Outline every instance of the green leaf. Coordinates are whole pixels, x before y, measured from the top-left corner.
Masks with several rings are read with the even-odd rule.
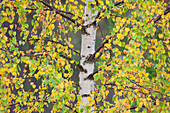
[[[11,30],[9,30],[9,35],[12,35],[13,33],[13,31]]]
[[[160,89],[161,93],[165,93],[165,89],[162,87],[160,87]]]
[[[95,10],[92,10],[91,13],[94,14],[95,14]]]
[[[16,37],[13,37],[12,40],[13,43],[16,44]]]
[[[22,41],[19,41],[19,45],[23,44],[22,43]]]
[[[86,6],[90,9],[91,9],[91,5]]]
[[[161,98],[161,94],[159,94],[157,95],[159,99]]]
[[[83,14],[82,12],[78,12],[78,13],[81,17]]]

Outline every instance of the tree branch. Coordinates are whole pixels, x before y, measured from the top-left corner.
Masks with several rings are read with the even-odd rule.
[[[162,94],[162,93],[158,91],[154,91],[141,85],[140,85],[136,82],[132,80],[127,77],[126,77],[129,81],[137,85],[138,86],[143,88],[149,91],[159,93],[162,95],[164,95],[168,97],[166,94]]]
[[[110,38],[105,40],[99,48],[92,54],[91,58],[95,59],[93,58],[95,58],[95,54],[101,50],[104,46],[105,44],[109,42],[109,39],[115,37],[114,41],[116,38],[116,33],[117,35],[120,31],[120,28],[119,31],[115,33],[115,35],[111,37]],[[146,25],[152,22],[153,20],[154,22],[155,23],[161,19],[161,15],[159,15],[154,17],[153,16],[152,20],[148,21],[146,24]],[[168,14],[170,11],[170,6],[168,6],[164,11],[164,15]],[[128,27],[126,28],[130,28],[130,29],[134,27],[134,25]],[[142,27],[145,25],[141,26]],[[136,25],[136,24],[135,23],[135,25]],[[139,27],[139,26],[138,25],[138,27]],[[124,28],[123,27],[123,29],[124,29]]]
[[[10,109],[10,107],[18,104],[19,105],[21,105],[19,101],[18,103],[10,104],[8,109]],[[63,105],[65,106],[71,110],[73,110],[73,108],[65,104]],[[39,99],[37,100],[33,100],[32,102],[36,103],[34,102],[38,101],[36,102],[41,102]],[[46,102],[49,103],[47,102],[49,101],[45,100],[42,102]],[[78,113],[76,110],[73,112]],[[58,103],[56,102],[50,102],[53,103]],[[47,98],[46,97],[46,99],[47,99]]]
[[[76,20],[73,19],[64,14],[60,11],[54,8],[50,5],[44,1],[39,1],[41,2],[46,6],[50,8],[51,12],[52,11],[54,10],[58,15],[59,13],[62,17],[67,19],[75,24],[77,23],[77,26],[79,27],[81,25],[76,22]]]
[[[108,9],[110,8],[108,7],[106,7],[106,8],[98,12],[97,17],[96,15],[95,19],[99,18],[100,15],[103,11],[103,13]],[[113,5],[116,6],[117,6],[124,3],[124,0],[120,2],[117,2]]]
[[[61,10],[57,10],[57,11],[67,14],[74,16],[75,16],[73,13]],[[24,8],[27,10],[31,10],[34,11],[39,9],[37,8]],[[42,10],[48,11],[51,11],[51,9],[46,9],[48,8]],[[79,19],[83,19],[79,16],[78,17]]]
[[[58,42],[51,40],[46,39],[46,40],[54,43],[64,45],[62,46],[67,46],[68,48],[69,49],[73,51],[79,55],[80,57],[80,53],[74,49],[69,47],[69,46],[64,44],[60,42]]]
[[[109,42],[107,38],[102,44],[102,45],[95,51],[96,52],[91,55],[91,59],[95,59],[95,54],[101,50],[104,46],[105,44]]]
[[[37,56],[43,56],[43,54],[24,54],[24,56],[36,57]],[[81,71],[86,72],[84,73],[88,72],[79,64],[76,64],[76,65],[80,70]],[[65,56],[61,54],[59,54],[59,56],[66,59],[70,61],[73,60],[72,58]],[[74,61],[75,61],[75,60],[74,59]]]
[[[24,9],[34,11],[39,9],[37,8],[26,8]],[[51,9],[46,9],[48,8],[42,10],[48,11],[51,11]],[[17,9],[18,9],[18,8],[17,7]]]
[[[53,43],[60,44],[63,46],[67,46],[68,48],[69,49],[76,53],[80,56],[80,53],[76,50],[72,48],[71,49],[68,45],[61,43],[63,42],[52,41],[54,40],[45,39],[45,41],[48,41]],[[27,39],[27,41],[36,40],[34,41],[39,40],[41,39],[29,39],[31,38]],[[23,41],[24,41],[24,40],[23,39]]]
[[[93,75],[99,72],[98,71],[98,70],[94,72],[89,75],[88,76],[88,77],[83,80],[88,80],[86,79],[90,80],[94,80],[94,76]],[[101,69],[100,68],[100,70],[101,70]]]

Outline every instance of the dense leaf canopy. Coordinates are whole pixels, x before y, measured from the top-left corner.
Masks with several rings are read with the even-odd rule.
[[[101,45],[97,45],[96,51],[91,57],[95,63],[95,71],[86,79],[91,79],[95,81],[95,89],[88,98],[89,104],[84,108],[88,111],[90,107],[94,106],[94,112],[102,111],[107,112],[158,112],[170,112],[169,106],[170,98],[170,22],[170,6],[169,2],[149,0],[126,0],[122,1],[110,0],[96,0],[85,4],[85,0],[54,0],[46,0],[42,1],[38,0],[3,0],[0,4],[1,11],[0,22],[0,108],[0,112],[9,112],[12,110],[16,112],[44,112],[46,107],[52,104],[51,111],[58,112],[80,112],[84,110],[79,108],[81,97],[78,95],[79,87],[78,83],[73,80],[74,72],[77,68],[81,71],[84,71],[78,60],[73,56],[80,57],[80,52],[74,48],[75,44],[72,40],[76,38],[77,32],[86,33],[84,28],[88,27],[83,25],[84,19],[84,7],[87,5],[88,9],[93,13],[97,12],[95,19],[98,24],[104,21],[111,21],[111,24],[109,25],[110,31],[104,31],[107,35],[100,37],[103,41]],[[96,30],[103,30],[100,25]],[[72,31],[75,35],[69,35]]]

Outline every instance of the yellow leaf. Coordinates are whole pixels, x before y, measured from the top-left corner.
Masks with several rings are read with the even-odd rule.
[[[129,0],[124,0],[125,3],[129,2],[127,1]]]
[[[76,5],[79,3],[76,1],[73,3]]]
[[[36,85],[32,85],[32,86],[35,90],[36,86]]]
[[[68,41],[71,42],[71,38],[69,37]]]
[[[136,23],[136,21],[133,17],[131,20],[131,22]]]
[[[87,101],[90,101],[91,99],[91,97],[87,97]]]
[[[122,96],[122,92],[121,91],[118,93],[120,95],[118,96]]]
[[[105,45],[107,48],[112,45],[110,44],[106,44]]]
[[[30,85],[33,85],[35,83],[31,82]]]
[[[130,8],[133,6],[130,4],[126,4],[127,7]]]
[[[82,5],[80,5],[80,9],[84,9],[84,6]]]
[[[139,109],[140,108],[136,108],[135,111],[138,111]]]
[[[120,40],[124,39],[123,35],[119,33],[120,34],[117,34],[118,39],[122,39]]]
[[[115,21],[115,18],[112,18],[112,21]]]
[[[49,25],[49,29],[50,28],[54,29],[55,25],[54,24],[50,24],[52,25]]]
[[[169,43],[169,40],[167,40],[165,41],[163,42],[167,44]],[[168,44],[167,46],[169,46]]]
[[[23,88],[23,84],[21,84],[20,87]]]
[[[149,53],[153,53],[155,52],[151,49],[150,51],[149,49]]]
[[[27,4],[23,4],[23,6],[21,7],[26,8],[27,6]]]
[[[108,95],[109,94],[109,90],[106,90],[105,94]]]
[[[122,20],[124,24],[126,22],[126,18],[124,18]]]
[[[24,35],[28,36],[29,35],[29,31],[26,31],[26,34]]]
[[[107,18],[108,20],[110,17],[110,15],[108,15]]]
[[[36,74],[34,75],[36,79],[38,78],[38,74]]]
[[[10,29],[13,29],[13,25],[14,27],[13,23],[11,26],[10,24]]]
[[[106,4],[109,4],[111,2],[108,0],[106,0]]]
[[[139,105],[139,107],[142,107],[143,106],[143,102],[140,102]]]
[[[156,32],[156,28],[154,26],[154,32]]]
[[[49,51],[52,49],[50,47],[46,47],[46,50]]]
[[[62,60],[61,65],[64,66],[65,64],[64,60],[63,62]]]
[[[118,39],[120,39],[122,35],[120,33],[118,34],[117,35]]]
[[[100,58],[102,59],[100,60],[104,60],[105,58],[105,56],[103,54]]]
[[[163,34],[159,34],[159,38],[163,38]]]
[[[75,46],[72,44],[70,44],[69,47],[72,48]]]
[[[23,101],[23,104],[26,105],[27,104],[26,101]]]
[[[74,62],[74,60],[71,60],[70,63],[73,64]]]
[[[65,68],[67,70],[71,67],[68,65],[66,65]]]
[[[60,73],[58,73],[57,76],[58,78],[62,78],[62,74]]]
[[[0,106],[0,110],[3,110],[5,108],[2,106]]]
[[[15,55],[17,55],[17,52],[15,51],[12,53]]]
[[[101,0],[98,1],[98,2],[103,5],[103,1]]]
[[[74,11],[77,7],[78,6],[71,6]]]
[[[125,32],[129,33],[127,32],[129,32],[129,28],[125,28]]]
[[[170,50],[170,45],[167,45],[168,50]]]
[[[158,99],[156,99],[156,105],[159,105],[160,104]]]

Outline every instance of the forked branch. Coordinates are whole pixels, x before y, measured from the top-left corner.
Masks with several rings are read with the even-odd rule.
[[[116,32],[115,35],[112,36],[104,41],[100,47],[93,53],[91,58],[95,59],[95,57],[96,53],[98,53],[102,48],[103,50],[104,45],[109,42],[109,39],[114,38],[114,40],[118,37],[116,36],[120,31],[120,30]],[[155,23],[161,19],[162,17],[162,15],[158,15],[158,16],[153,17],[151,20],[146,23],[147,24],[151,23],[153,20],[154,22]],[[168,14],[170,11],[170,6],[168,6],[164,11],[164,15]],[[134,25],[128,27],[126,28],[130,28],[130,29],[134,27]],[[142,27],[145,25],[141,26]],[[135,25],[136,25],[136,24],[135,23]],[[138,25],[138,27],[139,27],[139,26]],[[124,29],[124,28],[123,27],[123,29]]]
[[[163,95],[164,95],[168,97],[166,94],[160,93],[162,92],[152,90],[141,85],[140,85],[136,82],[127,77],[126,77],[130,82],[135,84],[140,87],[145,89],[151,92],[155,92],[160,94]]]
[[[77,21],[62,13],[66,13],[66,12],[61,13],[63,12],[61,11],[60,11],[54,8],[49,4],[44,1],[39,1],[41,2],[46,6],[49,8],[50,8],[51,11],[55,11],[57,13],[55,14],[60,14],[62,17],[67,19],[75,24],[77,23],[77,27],[78,26],[80,26],[80,24],[79,24],[76,22]]]
[[[23,56],[35,57],[39,56],[43,56],[43,54],[23,54]],[[76,62],[76,61],[71,58],[61,54],[59,54],[59,56],[70,61],[72,61],[72,60]],[[82,71],[86,73],[86,71],[79,63],[75,65],[81,70],[79,71]],[[46,53],[46,55],[47,55],[47,54]]]

